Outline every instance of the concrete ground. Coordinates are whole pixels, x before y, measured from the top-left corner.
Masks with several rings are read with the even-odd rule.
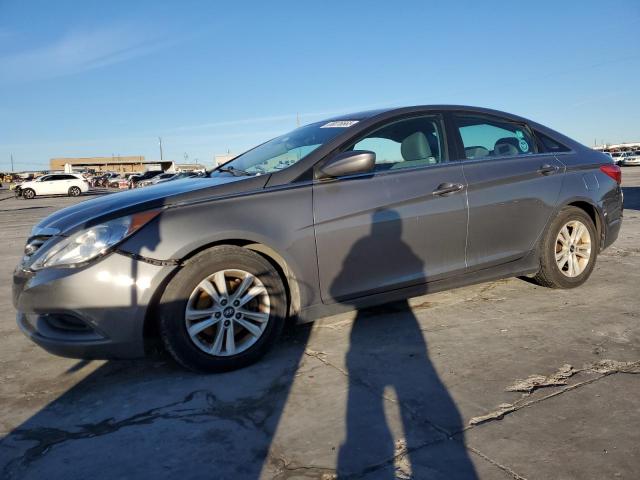
[[[592,278],[579,289],[567,291],[545,289],[523,280],[511,279],[425,296],[378,308],[335,316],[291,330],[267,357],[254,366],[227,374],[206,376],[185,372],[166,357],[136,361],[85,362],[51,356],[27,340],[16,328],[10,297],[11,272],[19,257],[28,231],[37,220],[77,199],[0,200],[0,433],[0,477],[6,479],[88,479],[138,478],[223,479],[398,478],[567,479],[639,478],[640,470],[640,370],[640,168],[624,168],[625,220],[618,242],[599,257]]]

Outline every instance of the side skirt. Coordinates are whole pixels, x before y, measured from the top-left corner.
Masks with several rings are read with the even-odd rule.
[[[340,303],[312,305],[301,310],[297,317],[296,322],[300,324],[311,322],[320,318],[396,301],[480,283],[537,273],[539,265],[536,250],[530,252],[524,257],[501,265],[423,284],[354,299]]]

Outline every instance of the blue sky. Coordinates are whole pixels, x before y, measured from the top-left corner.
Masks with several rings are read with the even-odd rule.
[[[219,1],[38,1],[0,0],[0,170],[8,169],[12,152],[17,170],[47,166],[51,156],[145,155],[149,160],[159,158],[157,137],[162,135],[165,157],[182,161],[186,152],[189,159],[211,164],[214,153],[237,152],[295,127],[298,113],[303,124],[339,113],[388,106],[439,103],[480,105],[513,112],[551,126],[588,145],[597,142],[640,141],[640,1],[538,1],[534,2],[418,1],[225,2]]]

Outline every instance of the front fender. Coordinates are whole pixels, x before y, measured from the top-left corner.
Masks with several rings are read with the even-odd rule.
[[[261,192],[204,202],[181,205],[167,209],[119,247],[121,251],[159,261],[181,261],[198,251],[213,245],[226,243],[262,245],[282,258],[293,275],[300,290],[300,302],[302,307],[319,302],[318,287],[318,277],[312,205],[311,186],[267,189]]]

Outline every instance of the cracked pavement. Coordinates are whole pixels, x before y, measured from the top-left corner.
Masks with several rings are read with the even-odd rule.
[[[601,255],[591,278],[583,287],[569,291],[549,290],[520,279],[510,279],[414,298],[408,301],[336,316],[288,331],[277,347],[258,364],[237,372],[208,376],[185,372],[164,356],[138,361],[85,362],[51,356],[24,338],[16,327],[10,293],[11,271],[19,258],[27,232],[38,219],[77,200],[64,198],[40,198],[29,202],[11,199],[0,202],[1,277],[0,287],[0,477],[4,479],[158,478],[265,479],[402,478],[565,479],[637,478],[640,467],[640,304],[640,168],[623,168],[626,208],[623,228],[616,244]]]

